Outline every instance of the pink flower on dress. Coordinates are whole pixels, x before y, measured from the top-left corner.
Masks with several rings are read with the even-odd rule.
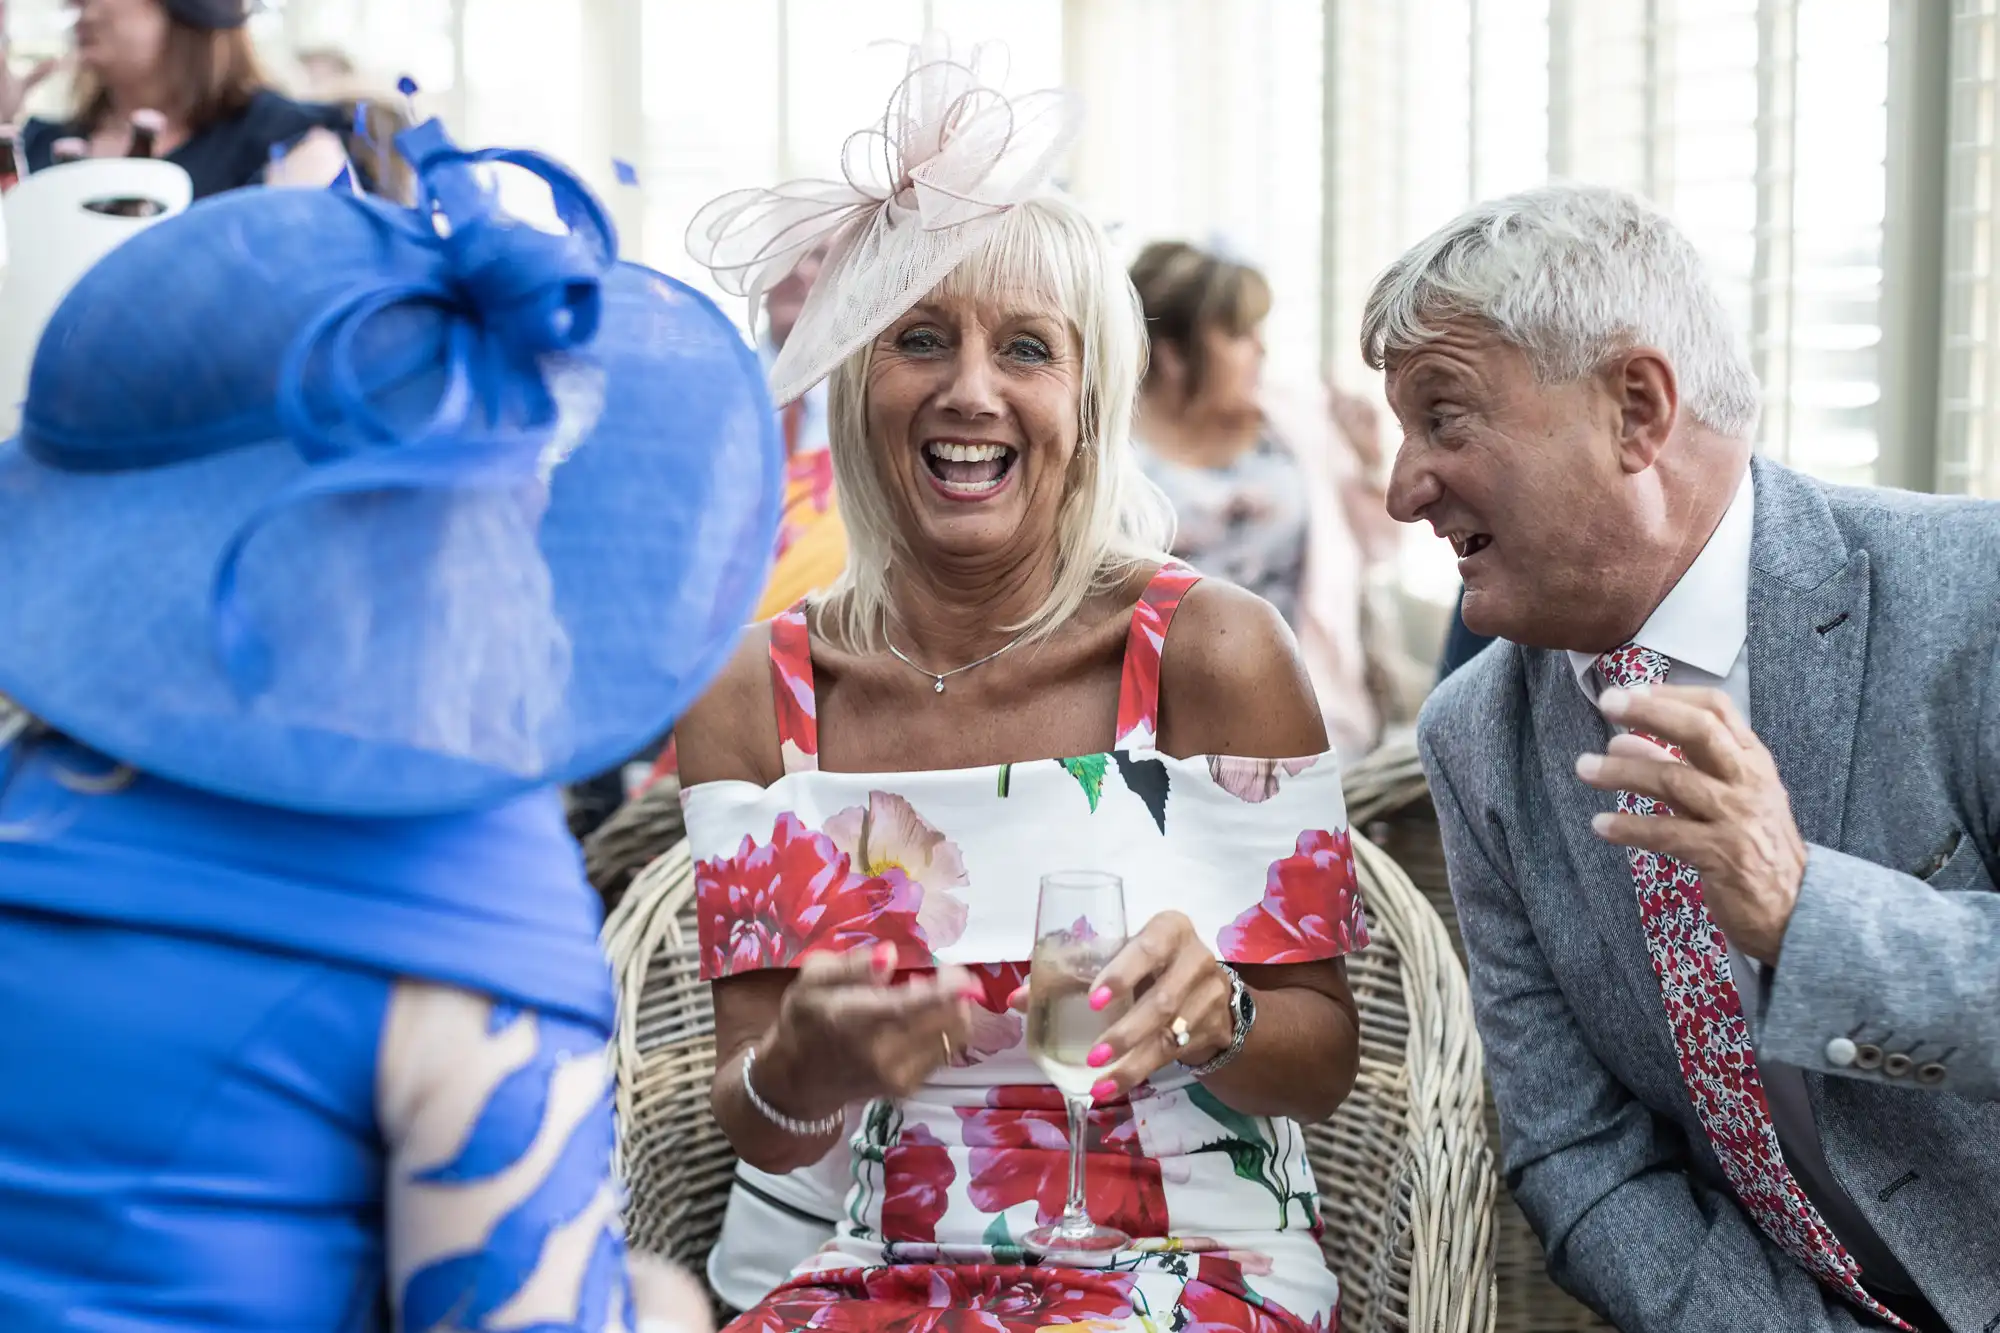
[[[992,1214],[1031,1200],[1037,1204],[1037,1221],[1045,1225],[1061,1217],[1067,1199],[1069,1148],[1066,1108],[1060,1091],[1041,1085],[1007,1085],[989,1089],[984,1108],[956,1108],[963,1127],[963,1142],[971,1148],[969,1197],[983,1213]],[[1086,1186],[1088,1210],[1095,1221],[1139,1237],[1171,1235],[1160,1161],[1146,1155],[1130,1104],[1115,1103],[1091,1109],[1088,1125]]]
[[[1245,1282],[1242,1266],[1234,1260],[1216,1255],[1203,1255],[1194,1276],[1184,1286],[1176,1308],[1180,1317],[1173,1324],[1182,1333],[1337,1333],[1339,1322],[1338,1308],[1322,1312],[1308,1322],[1254,1294]]]
[[[1346,955],[1366,945],[1368,936],[1348,832],[1309,831],[1299,834],[1294,854],[1270,865],[1264,898],[1218,932],[1218,949],[1230,962],[1260,964],[1308,962]]]
[[[753,969],[794,966],[809,951],[846,951],[883,940],[896,945],[903,959],[929,960],[932,955],[918,919],[922,891],[898,869],[874,877],[853,873],[849,859],[825,835],[812,832],[793,813],[780,814],[770,842],[760,846],[746,835],[735,857],[697,861],[695,871],[702,977],[711,979]]]
[[[899,1243],[936,1243],[936,1226],[948,1208],[950,1186],[957,1175],[948,1148],[924,1125],[908,1126],[884,1155],[884,1199],[881,1222],[884,1240]]]
[[[906,799],[891,792],[870,791],[867,806],[846,809],[829,818],[823,832],[848,856],[856,872],[873,877],[897,871],[919,886],[922,896],[917,919],[932,950],[946,948],[963,936],[968,912],[966,903],[951,891],[966,888],[969,883],[960,849],[920,816]]]
[[[1240,800],[1250,803],[1262,803],[1276,794],[1280,788],[1280,777],[1296,776],[1318,763],[1318,757],[1280,760],[1274,759],[1253,759],[1224,756],[1209,756],[1207,762],[1210,774],[1216,784]]]

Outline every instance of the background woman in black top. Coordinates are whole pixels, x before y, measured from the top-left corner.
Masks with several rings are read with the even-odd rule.
[[[66,124],[31,118],[21,129],[20,144],[30,171],[50,166],[58,139],[81,138],[92,156],[123,156],[132,149],[132,113],[152,109],[165,119],[154,151],[188,171],[196,199],[254,183],[327,184],[343,165],[341,112],[332,107],[293,101],[270,87],[245,28],[250,0],[70,0],[76,12],[72,111]],[[28,91],[52,70],[45,66],[21,78],[0,74],[0,120],[16,120]],[[267,173],[275,154],[284,157],[281,166]]]

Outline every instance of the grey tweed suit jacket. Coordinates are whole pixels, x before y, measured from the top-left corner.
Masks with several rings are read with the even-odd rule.
[[[1753,464],[1756,493],[1749,613],[1750,724],[1772,752],[1811,853],[1764,1011],[1751,1017],[1760,1058],[1801,1067],[1831,1170],[1955,1333],[2000,1331],[2000,710],[2000,504],[1824,486],[1762,460]],[[1737,1205],[1690,1104],[1646,947],[1624,852],[1594,836],[1588,821],[1614,801],[1574,777],[1577,755],[1602,750],[1610,731],[1576,684],[1565,654],[1498,642],[1441,686],[1421,714],[1418,735],[1438,814],[1502,1129],[1504,1171],[1562,1286],[1631,1333],[1736,1329],[1789,1333],[1875,1326],[1769,1242]],[[1843,1067],[1828,1056],[1834,1038],[1851,1038],[1863,1059]],[[1871,1053],[1909,1053],[1910,1066]]]

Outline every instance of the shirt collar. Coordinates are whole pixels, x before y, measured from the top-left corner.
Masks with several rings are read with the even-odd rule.
[[[1746,468],[1734,498],[1697,558],[1640,629],[1633,641],[1673,660],[1719,678],[1728,676],[1747,639],[1749,581],[1754,512],[1754,489],[1750,469]],[[1588,693],[1594,693],[1589,680],[1597,655],[1572,651],[1568,655],[1576,680]]]

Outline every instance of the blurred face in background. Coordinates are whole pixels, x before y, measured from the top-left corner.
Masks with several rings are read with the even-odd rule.
[[[1151,348],[1144,390],[1147,411],[1157,421],[1172,418],[1199,429],[1235,432],[1261,420],[1261,380],[1265,350],[1263,330],[1273,299],[1268,283],[1258,270],[1183,242],[1167,241],[1148,244],[1134,263],[1129,274],[1143,309]]]
[[[150,76],[163,61],[172,19],[159,0],[69,0],[76,16],[72,39],[80,66],[106,84],[127,84]]]
[[[1201,330],[1202,350],[1202,375],[1187,401],[1187,412],[1211,418],[1233,420],[1259,416],[1262,367],[1266,355],[1261,321],[1240,334],[1220,325],[1208,325]]]
[[[826,256],[826,247],[818,246],[807,252],[789,274],[771,287],[765,296],[769,335],[774,346],[782,347],[795,327],[807,296],[818,277]]]

